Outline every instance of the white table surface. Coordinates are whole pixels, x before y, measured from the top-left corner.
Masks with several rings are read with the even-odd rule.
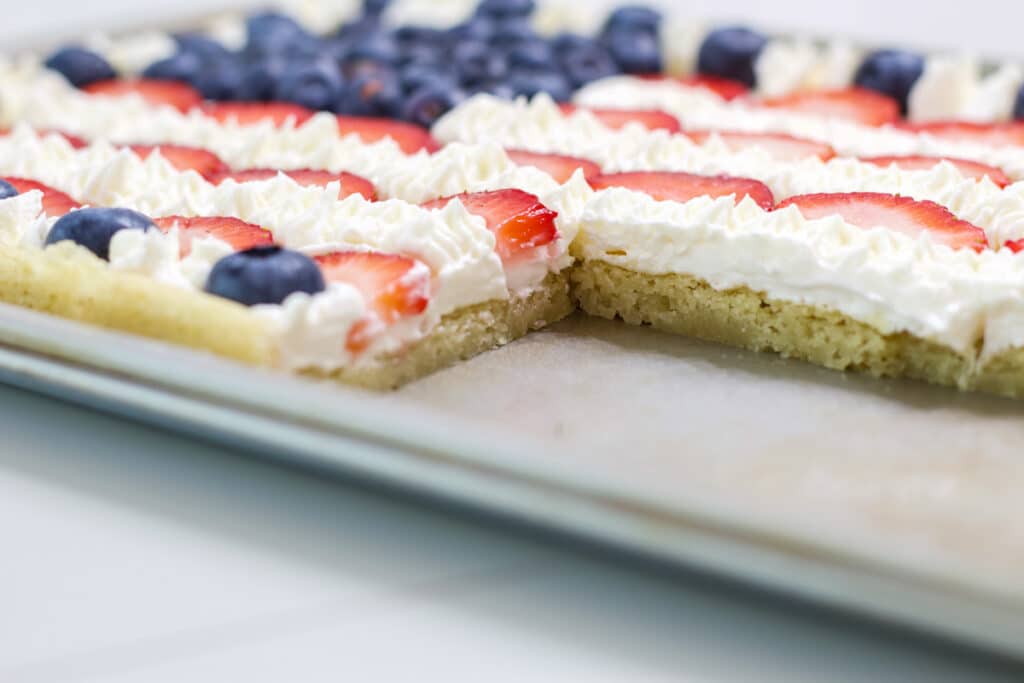
[[[123,681],[554,680],[1005,681],[1022,679],[1009,665],[894,632],[835,618],[726,585],[574,548],[566,544],[251,460],[241,455],[0,386],[0,661],[0,681]],[[1011,4],[987,0],[973,3],[980,17],[957,30],[963,16],[931,5],[927,31],[915,21],[920,3],[860,2],[838,6],[788,0],[781,3],[804,27],[888,38],[906,34],[925,44],[988,44],[999,50],[1012,50],[1020,23],[991,20]],[[149,2],[37,0],[7,14],[5,30],[17,36],[138,17],[156,11]],[[734,2],[727,13],[784,26],[777,3]],[[697,1],[694,12],[711,13],[718,5]],[[177,6],[203,7],[203,2],[183,0]]]

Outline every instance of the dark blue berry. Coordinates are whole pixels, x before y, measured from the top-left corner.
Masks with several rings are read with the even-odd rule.
[[[19,194],[15,187],[5,180],[0,179],[0,200],[10,198]]]
[[[278,84],[286,70],[288,62],[283,57],[267,57],[243,66],[241,79],[237,93],[238,99],[248,101],[267,101],[273,99]]]
[[[506,57],[509,70],[533,72],[546,71],[557,67],[553,48],[544,40],[534,40],[521,43],[509,50]]]
[[[578,43],[573,47],[564,47],[560,53],[560,63],[563,71],[574,89],[596,80],[617,74],[619,70],[618,66],[607,49],[599,43],[592,41],[587,41],[582,44]]]
[[[606,20],[603,31],[607,33],[622,29],[631,30],[642,30],[652,33],[657,33],[661,18],[660,12],[649,7],[637,5],[620,7],[613,11]]]
[[[233,53],[221,43],[204,35],[193,33],[182,33],[174,36],[180,52],[190,53],[204,61],[231,58]]]
[[[390,3],[390,0],[363,0],[362,9],[364,15],[378,16],[385,10]]]
[[[443,84],[434,84],[424,86],[414,92],[407,98],[402,110],[402,119],[427,128],[431,127],[435,121],[453,108],[464,99],[465,95],[461,90],[450,88]]]
[[[397,116],[402,102],[402,91],[397,78],[393,72],[382,70],[378,72],[360,75],[346,83],[335,107],[337,113],[357,116],[390,117]]]
[[[242,64],[237,59],[222,59],[205,63],[192,80],[192,84],[206,99],[215,100],[231,100],[238,99],[244,75]]]
[[[404,94],[409,94],[426,85],[436,84],[440,87],[458,88],[457,78],[439,65],[431,64],[412,64],[402,70],[399,76],[399,85]]]
[[[493,33],[488,42],[495,48],[506,52],[522,44],[540,40],[528,20],[511,20],[495,24]]]
[[[1017,120],[1024,120],[1024,85],[1022,85],[1017,95],[1013,112],[1013,118]]]
[[[882,50],[870,54],[857,70],[854,79],[856,85],[888,95],[898,101],[902,112],[906,114],[909,94],[911,89],[923,72],[924,60],[922,56],[915,53],[896,50]]]
[[[376,15],[365,15],[341,25],[335,33],[334,39],[347,43],[356,42],[366,39],[380,32],[381,28],[380,18]]]
[[[514,73],[507,79],[506,84],[514,95],[531,97],[540,92],[545,92],[557,101],[564,102],[570,99],[572,90],[568,80],[562,75],[556,72],[538,73],[520,73]]]
[[[344,82],[334,62],[321,60],[315,62],[297,63],[289,65],[280,79],[274,92],[274,99],[298,104],[314,110],[327,110],[333,108],[341,95]]]
[[[390,37],[378,34],[361,41],[352,45],[343,59],[344,73],[350,77],[368,71],[376,70],[382,67],[393,67],[399,62],[400,54],[397,43]]]
[[[458,79],[464,86],[471,87],[497,80],[504,76],[506,69],[504,61],[497,55],[492,47],[482,42],[466,41],[455,46],[452,52],[452,60]]]
[[[767,41],[763,35],[742,27],[730,27],[713,31],[706,37],[699,50],[697,68],[700,73],[739,81],[751,88],[755,86],[754,64]]]
[[[446,39],[456,44],[461,41],[468,40],[488,41],[494,34],[496,30],[496,24],[487,18],[477,16],[470,19],[460,24],[453,27],[447,31]]]
[[[555,52],[560,55],[568,51],[585,48],[594,43],[593,39],[578,34],[565,32],[558,34],[551,39],[551,45]]]
[[[148,79],[193,82],[203,66],[203,61],[196,53],[180,51],[173,55],[150,64],[142,73],[143,77]]]
[[[65,47],[52,54],[44,63],[47,67],[61,73],[74,87],[83,87],[94,82],[112,79],[116,77],[116,73],[109,63],[101,56],[91,51],[78,47]]]
[[[620,29],[607,35],[605,40],[611,57],[623,72],[633,74],[642,74],[659,73],[662,69],[661,50],[658,36],[644,30],[634,30]]]
[[[534,0],[481,0],[476,11],[478,15],[492,19],[503,20],[513,18],[525,18],[530,16],[533,12],[535,8],[535,4]]]
[[[436,64],[445,61],[445,57],[440,49],[427,44],[416,44],[401,48],[396,66],[401,69],[414,64]]]
[[[247,29],[247,40],[244,51],[248,58],[257,58],[261,56],[286,53],[296,45],[303,43],[311,39],[308,33],[293,19],[285,15],[272,12],[267,12],[250,16],[246,21]]]
[[[51,229],[45,241],[48,246],[62,241],[70,240],[86,248],[99,257],[105,260],[109,258],[110,241],[115,233],[126,229],[147,230],[154,227],[152,220],[147,216],[132,210],[121,208],[84,208],[69,213],[58,219]]]
[[[422,46],[435,47],[441,45],[444,41],[446,37],[446,32],[439,29],[428,27],[410,25],[397,28],[393,33],[393,37],[396,43],[402,48],[410,47],[415,45]]]
[[[247,305],[268,304],[281,304],[291,293],[300,292],[312,294],[325,290],[325,284],[321,270],[315,261],[301,253],[276,246],[261,246],[228,255],[217,262],[210,271],[204,291]]]

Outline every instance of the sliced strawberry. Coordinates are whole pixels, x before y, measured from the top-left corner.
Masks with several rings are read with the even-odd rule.
[[[503,262],[508,262],[527,251],[549,244],[557,239],[558,233],[555,223],[557,213],[544,206],[535,195],[516,189],[505,189],[496,191],[469,193],[439,199],[423,204],[424,208],[437,209],[443,208],[453,199],[458,199],[469,212],[484,218],[488,228],[496,237],[496,250]]]
[[[69,142],[74,149],[80,149],[89,145],[83,138],[63,131],[52,129],[39,129],[35,132],[41,137],[53,134],[58,135],[62,137]],[[11,131],[6,128],[0,129],[0,137],[9,135]]]
[[[747,94],[749,90],[744,83],[721,77],[706,75],[694,75],[688,77],[678,78],[679,82],[687,86],[703,88],[713,92],[726,100],[732,100]]]
[[[240,183],[245,182],[266,180],[283,173],[303,186],[314,186],[325,187],[332,182],[340,182],[339,200],[354,194],[359,194],[371,201],[376,200],[377,196],[375,187],[370,181],[360,176],[345,172],[334,173],[327,171],[306,169],[292,170],[256,169],[245,169],[243,170],[226,170],[210,179],[212,183],[219,184],[229,179]]]
[[[895,99],[868,89],[852,87],[843,89],[809,91],[799,92],[780,97],[766,99],[760,102],[762,106],[783,109],[820,116],[842,119],[871,126],[879,126],[896,122],[900,117],[900,105]]]
[[[1012,252],[1017,253],[1024,251],[1024,239],[1017,239],[1004,242],[1003,246],[1011,250]]]
[[[627,172],[612,174],[600,175],[590,181],[591,186],[596,190],[619,187],[647,193],[658,201],[670,201],[685,202],[695,198],[705,196],[713,198],[734,195],[737,202],[748,196],[764,209],[769,210],[774,206],[774,200],[771,190],[764,184],[759,181],[746,178],[726,176],[705,176],[681,172]]]
[[[43,193],[42,204],[43,211],[50,217],[60,217],[75,209],[80,208],[81,204],[73,199],[69,195],[37,181],[16,177],[3,177],[2,179],[12,185],[19,194],[34,190],[38,190]]]
[[[228,167],[218,156],[208,150],[177,145],[129,145],[130,149],[143,159],[147,159],[155,150],[159,150],[160,154],[175,168],[180,171],[193,170],[208,179],[215,177],[224,172]]]
[[[422,314],[429,304],[431,289],[431,274],[429,269],[419,261],[404,256],[372,252],[335,252],[315,257],[327,281],[349,284],[361,292],[373,314],[371,318],[362,320],[351,328],[346,341],[346,347],[355,354],[365,349],[381,326],[392,324],[404,318]]]
[[[239,251],[263,245],[274,244],[272,233],[258,226],[230,217],[193,217],[170,216],[153,219],[160,231],[167,232],[176,226],[178,227],[182,258],[190,253],[193,240],[208,237],[213,237],[226,242]]]
[[[559,105],[563,114],[570,115],[579,110],[584,109],[592,114],[606,127],[614,129],[620,129],[631,123],[638,123],[649,130],[666,130],[672,133],[678,133],[681,128],[678,120],[668,113],[658,110],[636,110],[577,107],[571,104],[565,103]]]
[[[313,116],[314,112],[297,104],[282,102],[210,102],[203,105],[201,109],[203,113],[224,123],[234,121],[243,126],[257,124],[263,121],[269,120],[279,127],[284,125],[291,120],[295,126],[301,125]]]
[[[515,164],[535,167],[545,172],[560,184],[568,181],[577,169],[582,169],[585,178],[589,179],[601,173],[601,167],[592,161],[583,158],[561,155],[536,153],[523,150],[506,150],[508,156]]]
[[[440,148],[440,144],[430,135],[429,131],[416,125],[385,118],[381,118],[337,115],[339,131],[342,135],[357,134],[364,142],[371,143],[386,138],[392,138],[403,152],[410,154],[423,150],[433,153]]]
[[[882,193],[854,192],[810,194],[792,197],[779,204],[779,209],[792,205],[796,206],[807,219],[815,219],[837,215],[850,224],[867,229],[881,227],[913,236],[926,232],[934,239],[953,248],[969,248],[980,251],[989,246],[983,229],[958,218],[946,208],[934,202],[915,200],[909,197]]]
[[[943,161],[953,164],[963,176],[980,180],[986,176],[994,183],[1000,187],[1004,187],[1011,182],[1008,176],[999,168],[971,160],[949,157],[917,156],[879,156],[859,159],[864,162],[882,166],[896,165],[899,169],[910,170],[925,170],[933,168]]]
[[[815,156],[824,161],[835,157],[835,150],[829,145],[825,143],[780,133],[760,133],[737,131],[686,131],[684,134],[699,144],[703,143],[714,134],[720,138],[730,150],[737,151],[749,148],[760,148],[766,152],[774,159],[781,161],[796,161]]]
[[[183,112],[187,111],[201,104],[202,100],[201,94],[189,85],[182,82],[144,79],[102,80],[88,85],[83,88],[85,92],[96,95],[113,96],[123,96],[131,94],[138,94],[151,104],[171,106]]]
[[[909,132],[924,133],[939,138],[995,146],[1003,146],[1008,145],[1015,146],[1024,145],[1024,121],[1019,121],[1003,123],[980,123],[956,121],[939,121],[923,123],[900,123],[898,127]]]

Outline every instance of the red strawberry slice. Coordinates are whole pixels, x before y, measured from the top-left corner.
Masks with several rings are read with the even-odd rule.
[[[766,152],[774,159],[781,161],[797,161],[812,157],[827,161],[836,155],[834,148],[825,143],[780,133],[758,133],[738,131],[686,131],[684,134],[699,144],[703,144],[713,134],[717,135],[731,151],[737,151],[749,148],[760,148]]]
[[[925,170],[933,168],[943,161],[953,164],[963,176],[980,180],[986,176],[994,183],[1000,187],[1004,187],[1011,182],[1008,176],[999,168],[971,160],[949,157],[917,156],[879,156],[879,157],[860,158],[861,161],[885,167],[893,165],[905,170]]]
[[[177,225],[182,257],[187,256],[191,251],[192,240],[207,237],[213,237],[226,242],[239,251],[263,245],[270,245],[274,242],[272,233],[260,227],[232,217],[193,217],[170,216],[153,219],[160,231],[167,232]]]
[[[327,171],[306,169],[292,170],[256,169],[246,169],[242,170],[226,170],[210,179],[212,183],[219,184],[229,179],[240,183],[265,180],[276,177],[279,173],[283,173],[294,180],[300,185],[325,187],[332,182],[340,182],[339,199],[343,199],[353,194],[360,194],[366,199],[373,201],[377,198],[375,187],[370,181],[360,176],[345,172],[334,173]]]
[[[218,156],[208,150],[177,145],[162,145],[129,145],[130,149],[143,159],[147,159],[155,150],[159,150],[160,154],[175,168],[180,171],[193,170],[208,179],[215,177],[225,171],[228,167]]]
[[[411,258],[397,255],[374,252],[335,252],[315,257],[327,281],[349,284],[361,292],[369,306],[372,316],[357,323],[349,332],[345,347],[354,354],[366,348],[383,325],[390,325],[402,319],[421,314],[428,307],[431,291],[431,273],[425,265]]]
[[[582,169],[585,178],[589,179],[601,173],[601,166],[589,160],[577,157],[552,154],[544,154],[512,149],[514,150],[506,150],[508,156],[515,164],[536,167],[548,174],[557,182],[561,184],[567,182],[577,169]]]
[[[568,116],[579,110],[584,110],[588,111],[607,127],[614,129],[620,129],[631,123],[638,123],[649,130],[666,130],[672,133],[678,133],[681,128],[678,120],[668,113],[658,110],[636,110],[577,107],[571,104],[565,103],[559,105],[562,112]]]
[[[48,217],[59,217],[81,207],[81,204],[73,199],[68,195],[47,185],[33,180],[16,177],[3,177],[2,179],[12,185],[19,194],[34,190],[42,191],[42,208]]]
[[[89,145],[83,138],[66,132],[54,129],[37,129],[36,133],[41,137],[53,134],[58,135],[62,137],[69,142],[74,149],[80,149]],[[0,137],[10,135],[11,129],[4,128],[0,130]]]
[[[203,113],[224,123],[234,121],[244,126],[257,124],[268,120],[278,127],[284,126],[290,119],[296,127],[302,124],[314,115],[313,111],[299,105],[285,102],[210,102],[202,106]]]
[[[808,220],[837,215],[850,224],[867,229],[881,227],[913,236],[926,232],[934,239],[952,248],[968,248],[980,251],[988,247],[986,235],[982,229],[958,218],[946,208],[932,201],[918,201],[909,197],[882,193],[855,192],[810,194],[792,197],[779,204],[779,209],[795,205]]]
[[[713,92],[726,100],[732,100],[747,94],[749,90],[744,83],[730,79],[715,76],[705,75],[693,75],[693,76],[678,78],[679,82],[686,86],[702,88]]]
[[[868,89],[853,87],[844,89],[809,91],[799,92],[784,96],[762,100],[760,104],[765,107],[778,108],[820,116],[841,119],[872,126],[879,126],[896,122],[900,117],[900,107],[895,99]]]
[[[923,123],[904,123],[898,124],[899,128],[911,132],[930,135],[939,138],[995,146],[1003,146],[1007,145],[1016,146],[1024,145],[1024,121],[1004,123],[980,123],[956,121],[939,121]]]
[[[557,213],[544,206],[535,195],[516,189],[505,189],[496,191],[469,193],[438,199],[422,205],[429,209],[441,209],[454,199],[458,199],[470,213],[483,217],[488,228],[496,237],[496,251],[503,262],[509,262],[535,248],[549,244],[557,239],[558,233],[555,223]]]
[[[402,151],[409,154],[424,150],[432,153],[440,149],[440,144],[430,135],[429,131],[416,125],[384,118],[337,115],[339,131],[341,135],[357,134],[364,142],[371,143],[386,138],[393,139]]]
[[[125,79],[121,80],[108,80],[95,82],[84,87],[83,90],[89,94],[109,96],[123,96],[131,94],[138,94],[151,104],[171,106],[183,112],[187,111],[201,104],[203,98],[199,92],[187,84],[181,82],[145,79]]]
[[[737,202],[748,196],[764,209],[769,211],[774,205],[774,199],[771,191],[765,184],[753,179],[721,175],[717,176],[705,176],[681,172],[627,172],[612,174],[600,175],[590,181],[591,186],[596,190],[619,187],[647,193],[658,201],[669,201],[686,202],[695,198],[705,196],[714,198],[733,195]]]
[[[1017,239],[1004,242],[1003,246],[1011,250],[1012,252],[1017,253],[1024,251],[1024,239]]]

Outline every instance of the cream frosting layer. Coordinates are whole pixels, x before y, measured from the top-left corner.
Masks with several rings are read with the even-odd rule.
[[[993,246],[1024,236],[1024,182],[1001,189],[989,181],[966,178],[952,165],[945,162],[930,170],[910,171],[839,158],[824,162],[814,157],[794,162],[779,162],[757,147],[732,153],[715,135],[699,146],[684,136],[670,135],[663,131],[650,132],[637,126],[618,131],[609,129],[584,110],[566,117],[550,99],[540,95],[529,102],[522,100],[512,103],[488,97],[476,97],[441,120],[433,131],[441,140],[458,139],[466,140],[493,139],[512,147],[526,147],[539,151],[583,155],[599,162],[609,171],[663,170],[711,175],[725,174],[759,179],[770,187],[777,200],[805,193],[866,191],[895,193],[940,203],[961,217],[985,229]]]
[[[700,277],[721,291],[743,286],[766,293],[771,298],[833,308],[886,333],[906,331],[970,355],[980,339],[986,339],[984,355],[1024,344],[1024,257],[1004,250],[979,253],[964,249],[954,251],[923,236],[917,239],[881,228],[866,230],[845,223],[838,217],[807,221],[795,207],[767,212],[748,199],[737,204],[730,198],[699,198],[686,203],[658,202],[641,193],[614,187],[594,194],[582,215],[583,231],[577,245],[582,258],[599,260],[633,270],[655,274],[677,273]]]
[[[594,107],[621,106],[621,102],[630,102],[630,107],[662,109],[676,116],[685,128],[761,132],[780,132],[830,143],[840,154],[849,156],[918,155],[948,156],[975,160],[1001,168],[1015,179],[1024,179],[1024,147],[987,145],[937,138],[925,133],[917,134],[888,127],[877,128],[844,121],[775,109],[759,108],[738,101],[728,102],[705,90],[669,81],[647,81],[630,77],[615,77],[593,83],[577,93],[575,100],[580,105]]]

